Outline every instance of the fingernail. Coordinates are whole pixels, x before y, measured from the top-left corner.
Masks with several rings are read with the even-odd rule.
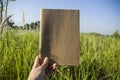
[[[55,62],[53,65],[53,69],[56,69],[57,65]]]

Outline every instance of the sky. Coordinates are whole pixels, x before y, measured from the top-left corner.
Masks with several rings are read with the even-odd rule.
[[[12,18],[16,25],[22,25],[22,10],[24,10],[25,16],[25,23],[29,23],[37,21],[39,21],[40,17],[40,9],[75,9],[80,10],[80,32],[85,33],[97,32],[98,33],[108,35],[106,34],[110,35],[113,34],[116,30],[120,32],[120,0],[17,0],[13,2],[9,2],[8,9],[8,15],[14,14]]]

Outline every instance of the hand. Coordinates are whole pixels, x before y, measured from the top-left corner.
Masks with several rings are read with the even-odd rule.
[[[28,79],[29,80],[48,80],[48,79],[52,73],[53,73],[56,68],[57,64],[55,62],[52,66],[48,66],[49,62],[48,56],[47,58],[46,56],[42,64],[41,63],[41,58],[40,60],[39,56],[37,56],[34,62],[34,64],[31,71],[29,76]]]

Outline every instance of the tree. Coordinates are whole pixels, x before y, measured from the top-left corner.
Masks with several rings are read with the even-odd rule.
[[[22,20],[23,26],[22,24],[24,30],[25,26],[25,19],[24,10],[20,10],[22,11]]]
[[[120,38],[119,32],[117,31],[115,31],[112,36],[116,38]]]
[[[33,29],[34,29],[34,23],[33,21],[30,25],[30,28]]]
[[[34,28],[37,29],[38,23],[36,21],[34,24]]]
[[[0,29],[2,34],[4,26],[4,25],[12,15],[11,15],[7,17],[8,4],[9,1],[16,1],[14,0],[6,0],[6,2],[3,2],[3,0],[0,0]],[[3,16],[3,12],[4,10],[4,15]],[[4,9],[3,8],[4,6]]]
[[[3,11],[3,0],[0,0],[0,24],[2,21],[3,13],[2,15]]]
[[[37,25],[37,29],[39,29],[40,25],[40,21],[36,21]]]
[[[30,24],[30,28],[33,29],[38,29],[40,24],[40,21],[35,21],[37,22],[33,22]]]
[[[4,7],[5,5],[4,10],[4,14],[3,19],[6,19],[7,18],[7,14],[8,6],[9,1],[16,1],[14,0],[6,0],[5,4]]]
[[[29,30],[29,24],[27,22],[25,25],[25,29]]]
[[[8,20],[7,23],[8,26],[12,28],[15,28],[14,24],[15,24],[12,20]]]
[[[8,21],[11,16],[12,18],[12,15],[9,16],[4,20],[0,23],[0,33],[4,32],[3,31],[4,26],[5,22],[7,22]]]

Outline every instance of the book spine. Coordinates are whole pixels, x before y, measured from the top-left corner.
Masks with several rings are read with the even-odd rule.
[[[43,10],[41,8],[40,13],[40,26],[39,39],[39,44],[40,56],[41,58],[41,53],[42,41],[42,12]]]

